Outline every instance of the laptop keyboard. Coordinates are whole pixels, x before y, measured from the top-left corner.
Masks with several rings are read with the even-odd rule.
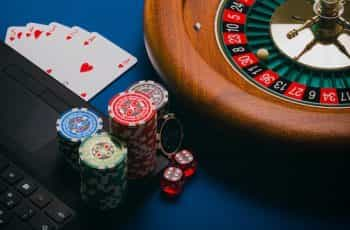
[[[67,206],[33,179],[14,164],[2,156],[0,154],[0,230],[54,230],[63,229],[74,217],[74,211]]]

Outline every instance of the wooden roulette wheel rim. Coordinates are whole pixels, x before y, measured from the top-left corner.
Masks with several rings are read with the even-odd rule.
[[[181,96],[199,111],[209,115],[213,122],[223,123],[226,128],[239,126],[246,129],[268,137],[276,137],[289,141],[305,143],[320,146],[342,146],[346,145],[350,136],[350,108],[326,108],[309,106],[279,99],[259,89],[241,77],[239,73],[234,71],[221,52],[218,46],[215,33],[215,19],[221,0],[208,1],[200,0],[178,0],[174,1],[154,0],[145,0],[144,19],[145,42],[152,64],[177,95]],[[194,26],[199,21],[202,29],[196,30]]]

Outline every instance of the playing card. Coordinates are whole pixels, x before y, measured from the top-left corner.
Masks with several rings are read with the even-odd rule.
[[[41,55],[43,51],[43,45],[47,39],[52,30],[51,26],[35,23],[28,23],[26,27],[26,33],[25,40],[23,41],[26,48],[24,49],[22,54],[28,59],[39,66],[40,67],[37,62],[41,59]]]
[[[39,67],[82,98],[88,101],[135,64],[137,59],[98,33],[91,33],[80,27],[75,26],[71,28],[55,22],[48,25],[30,23],[25,27],[9,27],[4,41]]]
[[[68,57],[67,58],[66,62],[71,63],[67,66],[58,70],[58,75],[70,76],[69,85],[70,88],[84,99],[89,100],[125,72],[137,62],[137,59],[99,34],[97,33],[91,33],[90,37],[83,41],[83,48],[78,50],[75,55]]]
[[[69,65],[66,61],[66,57],[72,55],[79,50],[79,44],[81,44],[85,37],[88,37],[89,33],[78,29],[70,28],[58,23],[54,22],[49,25],[50,30],[50,34],[43,42],[35,44],[38,46],[38,58],[34,60],[36,64],[49,74],[54,77],[59,81],[67,86],[67,81],[71,78],[68,76],[62,76],[57,75],[56,69],[63,68]]]
[[[84,41],[89,37],[90,33],[78,27],[69,28],[62,29],[63,26],[57,23],[51,23],[50,25],[58,27],[56,29],[63,31],[56,36],[55,35],[49,43],[49,47],[46,49],[51,51],[47,54],[43,54],[46,60],[49,60],[49,62],[43,60],[42,64],[45,64],[48,73],[60,82],[73,91],[78,94],[79,82],[74,81],[75,76],[72,76],[72,72],[73,64],[72,60],[76,59],[76,57],[81,55],[81,51],[84,45]]]
[[[42,53],[49,53],[45,45],[48,37],[52,36],[56,28],[45,25],[34,23],[29,23],[26,27],[22,28],[23,27],[15,28],[10,28],[8,33],[11,37],[17,31],[18,34],[23,34],[20,40],[16,40],[12,42],[6,38],[5,42],[11,46],[20,53],[35,64],[41,68],[45,67],[39,62],[42,60]]]
[[[22,53],[26,47],[25,44],[23,40],[25,40],[26,27],[9,27],[7,31],[5,39],[5,43],[17,51],[17,52]]]
[[[71,28],[74,30],[80,31],[78,32],[82,34],[84,35],[87,36],[91,35],[90,34],[90,32],[82,28],[82,27],[75,26]]]

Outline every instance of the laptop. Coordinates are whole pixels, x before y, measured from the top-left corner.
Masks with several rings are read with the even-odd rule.
[[[157,188],[158,178],[154,176],[144,181],[129,183],[129,192],[126,200],[122,206],[115,210],[103,213],[89,209],[80,201],[79,182],[79,174],[69,168],[58,151],[56,137],[55,123],[61,113],[73,107],[85,107],[93,110],[98,113],[96,109],[59,83],[11,48],[0,42],[0,101],[2,108],[0,114],[0,229],[9,230],[48,230],[61,229],[66,230],[75,229],[97,229],[106,228],[115,229],[125,221],[126,217],[142,202],[139,193],[144,194]],[[167,161],[164,157],[158,156],[158,165],[155,175],[167,165]],[[108,120],[104,115],[100,114],[107,128]]]

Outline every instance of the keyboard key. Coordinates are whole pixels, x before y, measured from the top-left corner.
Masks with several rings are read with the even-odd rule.
[[[35,205],[41,209],[47,206],[52,200],[52,195],[51,195],[46,191],[44,189],[40,189],[34,193],[30,198],[30,199]]]
[[[12,217],[11,213],[10,213],[6,210],[0,207],[0,228],[8,223]]]
[[[20,219],[16,218],[12,218],[9,224],[5,225],[4,229],[2,228],[0,228],[2,230],[32,230],[32,229],[28,223],[24,222],[23,223]]]
[[[45,213],[50,217],[56,222],[60,224],[64,223],[72,214],[69,208],[57,201],[54,201],[56,202],[52,202],[45,210]]]
[[[26,175],[23,171],[0,154],[0,230],[56,230],[59,228],[64,228],[66,224],[72,220],[75,215],[74,211],[72,210],[44,188],[40,186],[38,182],[31,177]]]
[[[14,184],[20,181],[23,177],[22,173],[16,168],[14,167],[9,167],[9,168],[5,170],[6,171],[2,174],[2,178],[10,184]]]
[[[0,194],[7,190],[8,188],[6,184],[1,181],[0,182]]]
[[[18,205],[18,204],[21,200],[21,197],[13,191],[11,190],[7,190],[5,193],[0,196],[0,203],[6,207],[7,209],[11,209]]]
[[[39,214],[35,216],[30,220],[30,225],[36,230],[55,230],[57,229],[56,225],[52,223],[48,217],[42,214]]]
[[[0,172],[1,172],[9,166],[9,162],[3,157],[0,156]]]
[[[15,211],[16,215],[22,220],[25,221],[29,220],[31,217],[35,215],[36,211],[33,205],[24,203],[23,203],[17,207]]]
[[[26,197],[32,194],[38,187],[33,181],[26,179],[25,179],[18,184],[16,188],[22,195]]]

